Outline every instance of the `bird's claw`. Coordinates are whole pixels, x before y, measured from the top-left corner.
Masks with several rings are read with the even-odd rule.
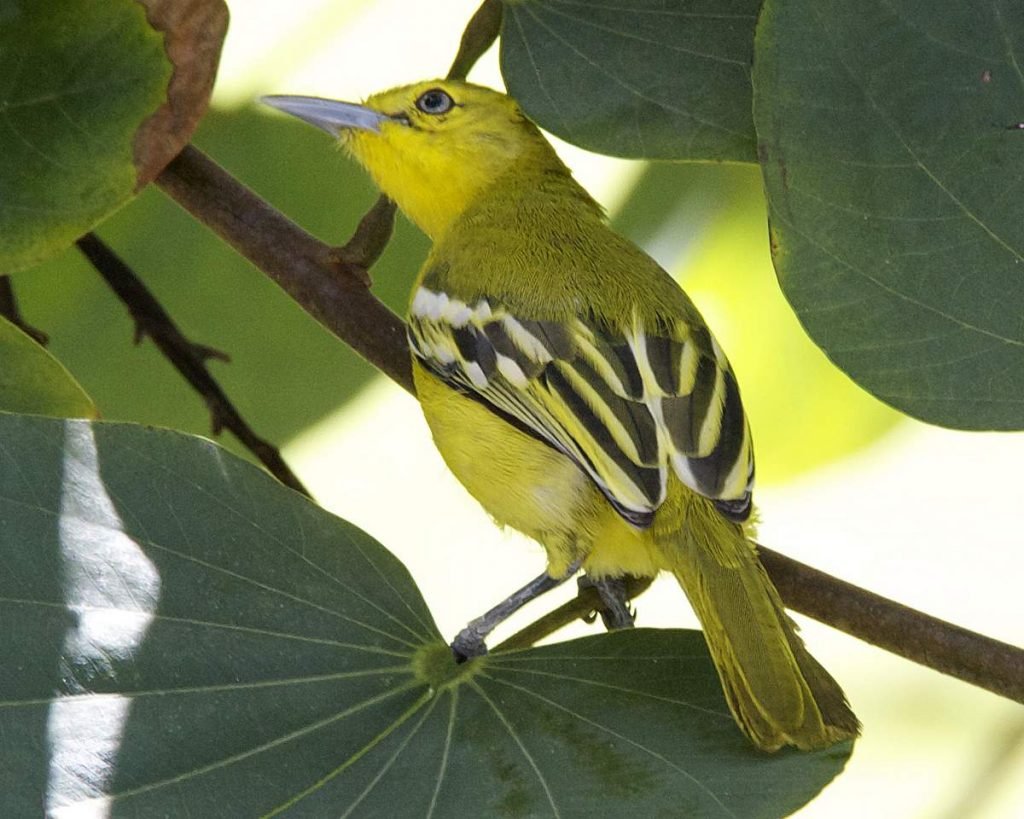
[[[578,586],[581,590],[590,587],[594,588],[598,592],[602,605],[596,611],[600,616],[606,629],[610,631],[634,627],[635,619],[635,612],[628,604],[626,581],[622,578],[613,578],[595,579],[585,575],[578,579]]]
[[[483,636],[471,627],[467,627],[460,632],[452,642],[450,646],[457,663],[462,663],[470,659],[487,654],[488,650]]]

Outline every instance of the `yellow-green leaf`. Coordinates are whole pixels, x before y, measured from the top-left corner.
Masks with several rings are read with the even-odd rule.
[[[223,0],[198,0],[188,4],[157,0],[8,0],[0,5],[0,268],[5,273],[28,267],[60,251],[130,199],[183,146],[206,106],[226,23]]]
[[[96,418],[97,410],[93,402],[62,364],[31,338],[4,318],[0,317],[0,411],[68,417]]]

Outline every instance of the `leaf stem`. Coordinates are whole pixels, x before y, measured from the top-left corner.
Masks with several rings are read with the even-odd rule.
[[[464,80],[473,66],[497,39],[502,24],[503,8],[501,0],[485,0],[471,18],[463,33],[457,54],[447,75],[448,79]]]

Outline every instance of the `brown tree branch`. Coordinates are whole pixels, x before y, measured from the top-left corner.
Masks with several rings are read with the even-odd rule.
[[[762,546],[757,546],[761,561],[787,606],[879,647],[923,665],[1017,701],[1024,703],[1024,653],[1021,649],[962,628],[905,606],[834,577]]]
[[[357,265],[357,260],[348,258],[345,265],[338,266],[339,251],[311,236],[264,201],[193,146],[186,147],[155,180],[162,190],[206,225],[274,281],[319,322],[353,348],[357,353],[412,393],[413,389],[411,367],[406,347],[404,322],[370,293],[367,287],[369,263],[363,265],[362,275],[352,273],[349,265]]]
[[[357,276],[339,276],[328,245],[321,243],[272,208],[194,148],[187,148],[157,180],[163,190],[282,286],[316,319],[409,391],[413,391],[404,324],[371,294]],[[919,663],[1019,701],[1024,701],[1024,652],[890,601],[763,548],[762,560],[788,606],[853,635]],[[582,596],[523,637],[517,636],[505,644],[520,645],[545,635],[596,608],[593,598]]]
[[[223,428],[229,429],[279,481],[307,496],[309,492],[291,470],[273,445],[256,435],[207,369],[205,361],[210,358],[229,360],[225,354],[206,346],[193,343],[187,339],[163,307],[127,264],[93,233],[87,233],[76,242],[78,248],[128,309],[136,326],[136,343],[148,335],[161,352],[204,400],[211,413],[213,430],[216,435]]]
[[[967,630],[865,590],[759,545],[761,561],[787,606],[792,609],[897,655],[1024,704],[1024,650]],[[550,635],[577,619],[585,618],[602,604],[595,589],[585,588],[574,598],[530,624],[495,648],[505,650],[525,648]],[[649,579],[628,577],[627,596],[631,600],[642,593],[650,583]]]

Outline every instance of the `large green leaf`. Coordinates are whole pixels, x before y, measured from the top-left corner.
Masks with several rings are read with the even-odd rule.
[[[96,408],[86,393],[61,364],[42,347],[17,327],[0,316],[0,411],[72,417],[94,418],[97,414]]]
[[[501,69],[508,89],[534,121],[561,138],[592,151],[628,157],[699,160],[708,159],[754,161],[755,142],[751,111],[750,67],[753,53],[753,34],[761,0],[599,0],[505,0],[501,42]]]
[[[755,752],[734,726],[699,632],[636,631],[506,654],[456,666],[407,571],[377,543],[213,444],[178,434],[129,426],[0,415],[0,621],[0,814],[8,817],[104,810],[115,816],[254,816],[278,811],[297,816],[780,816],[803,804],[842,769],[850,747],[812,754]]]
[[[1021,195],[1024,163],[1024,73],[1024,4],[1000,0],[984,5],[911,1],[848,4],[831,0],[767,0],[759,26],[754,76],[756,125],[773,235],[774,260],[781,286],[810,335],[843,370],[882,400],[922,420],[960,428],[1018,429],[1024,427],[1024,199]]]
[[[8,271],[26,267],[67,245],[133,194],[137,183],[132,144],[135,131],[163,102],[172,67],[164,54],[162,36],[148,25],[143,6],[133,0],[81,2],[77,0],[6,0],[0,27],[0,102],[4,125],[0,133],[0,265]]]
[[[3,0],[0,4],[0,267],[6,273],[32,265],[65,247],[127,201],[143,183],[149,181],[186,142],[207,103],[227,18],[222,0],[196,0],[188,5],[152,0]]]

